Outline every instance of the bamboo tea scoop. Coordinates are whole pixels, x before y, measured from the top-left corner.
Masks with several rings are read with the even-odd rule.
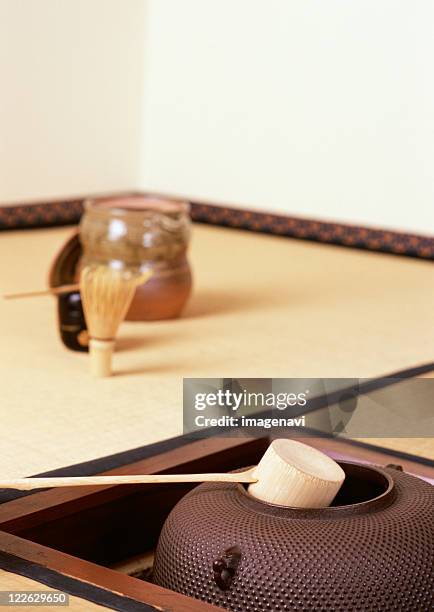
[[[0,480],[0,488],[8,488],[27,490],[42,488],[92,485],[149,484],[153,483],[230,482],[249,484],[248,492],[253,496],[270,503],[296,507],[322,507],[330,504],[338,491],[345,477],[344,472],[336,462],[318,450],[298,442],[285,439],[280,439],[272,442],[257,466],[244,471],[227,473],[142,475],[117,475],[82,477],[49,477]]]
[[[26,298],[43,296],[52,295],[61,295],[66,293],[79,291],[80,287],[78,283],[74,284],[63,285],[59,286],[41,290],[22,292],[18,293],[4,294],[3,298],[7,300]]]

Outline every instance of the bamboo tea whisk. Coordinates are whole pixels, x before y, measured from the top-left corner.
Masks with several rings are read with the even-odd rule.
[[[106,265],[92,265],[84,268],[81,273],[80,280],[80,289],[85,317],[89,333],[90,372],[96,377],[111,376],[111,364],[115,338],[120,324],[124,319],[135,293],[136,287],[147,281],[152,275],[151,270],[137,275],[129,269],[115,269]]]

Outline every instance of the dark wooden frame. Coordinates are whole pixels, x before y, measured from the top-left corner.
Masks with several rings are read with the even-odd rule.
[[[281,236],[349,247],[434,260],[434,238],[420,235],[339,223],[335,223],[250,210],[243,210],[233,207],[207,203],[191,202],[191,212],[193,221],[226,227],[241,229]],[[0,230],[15,229],[26,229],[76,224],[82,215],[84,198],[76,198],[62,201],[34,203],[30,204],[26,203],[0,207]]]
[[[0,505],[0,568],[31,578],[54,588],[122,612],[174,610],[178,612],[210,612],[219,609],[208,604],[123,574],[100,564],[115,561],[116,555],[130,555],[154,545],[165,516],[180,497],[194,485],[179,485],[117,486],[55,489],[42,491],[14,499]],[[268,444],[269,439],[225,438],[216,436],[208,439],[191,441],[184,437],[156,445],[156,452],[144,458],[104,472],[114,474],[229,470],[256,463]],[[328,453],[338,453],[350,459],[382,464],[400,463],[407,472],[434,478],[434,467],[419,462],[416,457],[401,455],[398,461],[395,453],[347,441],[316,437],[302,440]],[[106,542],[107,533],[111,538]]]

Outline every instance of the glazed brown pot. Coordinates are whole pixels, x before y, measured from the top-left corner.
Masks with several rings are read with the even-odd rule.
[[[157,584],[235,612],[280,612],[293,610],[366,611],[432,611],[434,586],[434,487],[395,468],[384,468],[339,462],[346,474],[345,483],[331,507],[319,509],[299,509],[271,505],[252,498],[240,484],[203,484],[194,489],[179,502],[168,517],[162,530],[157,549],[153,577]]]
[[[192,275],[187,256],[190,228],[189,205],[185,202],[132,195],[127,197],[101,198],[86,204],[86,212],[80,224],[81,240],[77,232],[68,239],[54,259],[49,274],[49,287],[78,283],[81,266],[84,260],[106,263],[113,259],[122,261],[124,257],[135,266],[152,269],[153,275],[149,281],[138,287],[126,317],[129,321],[147,321],[171,319],[179,316],[190,295],[192,287]],[[63,342],[71,350],[88,351],[88,335],[79,290],[58,296],[58,315],[60,335]]]
[[[170,319],[179,316],[190,295],[192,286],[192,276],[190,267],[185,254],[177,260],[177,265],[165,270],[157,270],[152,278],[144,285],[137,288],[133,301],[126,317],[127,320],[146,321]],[[79,239],[78,233],[74,233],[64,244],[52,263],[49,274],[49,286],[53,287],[78,282],[82,249]]]
[[[155,270],[153,277],[143,285],[137,288],[132,302],[125,320],[134,321],[146,321],[172,319],[179,316],[190,295],[192,287],[192,273],[186,255],[182,255],[178,260],[175,265],[164,270]]]
[[[85,202],[85,211],[81,219],[79,230],[82,249],[82,264],[86,265],[95,263],[111,265],[113,263],[141,271],[151,270],[153,274],[152,278],[138,288],[126,317],[127,320],[153,320],[173,318],[179,315],[190,294],[192,282],[191,272],[187,258],[187,251],[191,232],[190,209],[188,202],[136,195],[138,196],[101,198]]]

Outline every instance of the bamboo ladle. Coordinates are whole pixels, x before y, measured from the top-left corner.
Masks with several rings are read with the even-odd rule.
[[[332,502],[344,480],[345,475],[341,467],[331,458],[314,448],[293,440],[279,439],[272,442],[257,466],[244,471],[227,473],[189,474],[116,475],[81,477],[49,477],[0,480],[0,488],[10,488],[22,490],[28,490],[41,488],[91,485],[96,486],[129,484],[216,482],[243,483],[250,485],[248,490],[251,495],[269,503],[295,507],[326,507]]]

